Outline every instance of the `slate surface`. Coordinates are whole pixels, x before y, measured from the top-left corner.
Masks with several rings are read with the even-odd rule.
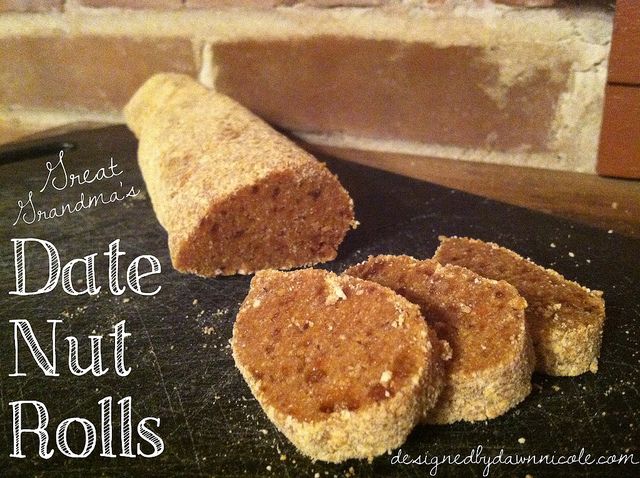
[[[310,476],[430,476],[431,465],[393,465],[390,456],[335,465],[314,463],[299,454],[267,420],[234,367],[228,345],[233,319],[249,285],[249,277],[204,279],[173,272],[166,249],[166,235],[156,221],[135,162],[136,141],[124,127],[113,127],[56,138],[76,144],[64,158],[69,173],[106,165],[111,155],[125,172],[117,178],[58,191],[38,193],[46,178],[45,162],[58,159],[55,153],[0,166],[1,255],[0,336],[0,474],[4,476]],[[413,457],[467,454],[481,444],[484,458],[500,454],[543,455],[579,454],[581,448],[594,456],[631,452],[640,461],[639,401],[640,241],[448,189],[337,160],[327,160],[354,198],[361,227],[348,235],[337,260],[325,267],[337,271],[376,253],[405,253],[426,259],[434,252],[439,234],[469,235],[503,244],[590,287],[605,290],[607,318],[599,373],[573,378],[534,377],[534,392],[516,409],[494,421],[438,427],[418,427],[401,449]],[[134,425],[145,416],[158,417],[166,451],[156,458],[100,458],[100,438],[94,452],[86,459],[66,459],[55,447],[55,427],[66,417],[86,417],[99,427],[99,399],[132,396]],[[96,276],[103,290],[95,297],[66,295],[59,287],[45,295],[22,297],[7,294],[15,285],[12,238],[37,237],[55,243],[63,262],[97,252]],[[65,335],[78,336],[86,365],[89,334],[107,334],[123,318],[130,333],[125,358],[134,371],[125,378],[113,374],[113,341],[104,336],[104,362],[112,369],[103,377],[73,376],[67,366]],[[129,291],[117,298],[108,292],[105,250],[114,239],[120,239],[124,266],[135,256],[152,253],[161,260],[163,273],[146,279],[146,287],[163,286],[154,297],[141,297]],[[11,400],[40,400],[49,409],[51,445],[56,451],[50,460],[38,459],[34,434],[24,434],[25,459],[11,459]],[[21,341],[20,367],[27,377],[9,377],[15,362],[11,319],[28,319],[48,355],[52,351],[49,319],[60,319],[57,344],[60,377],[44,377]],[[30,189],[38,209],[76,202],[81,194],[124,192],[132,185],[143,190],[139,197],[29,224],[12,225],[18,214],[17,200],[25,200]],[[639,465],[568,466],[495,464],[488,476],[640,476]],[[27,284],[34,287],[45,280],[47,263],[43,252],[35,247],[27,256]],[[484,464],[442,465],[437,468],[437,476],[483,476]],[[78,452],[84,446],[80,427],[69,429],[71,447]],[[114,408],[114,453],[120,453],[119,411]],[[25,423],[35,425],[35,415],[26,407]]]

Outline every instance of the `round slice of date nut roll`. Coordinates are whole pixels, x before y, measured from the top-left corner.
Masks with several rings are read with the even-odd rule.
[[[440,236],[441,243],[433,258],[444,264],[452,264],[468,268],[483,276],[507,281],[515,287],[528,303],[525,315],[530,331],[536,355],[536,370],[541,373],[557,376],[576,376],[588,371],[597,372],[605,315],[605,304],[601,291],[593,291],[565,278],[556,271],[544,268],[510,250],[493,243],[462,237],[448,237]]]
[[[260,271],[252,280],[250,290],[240,309],[234,326],[232,347],[235,363],[270,420],[302,453],[314,459],[337,462],[352,458],[371,458],[401,445],[425,412],[435,404],[442,387],[446,344],[441,343],[423,320],[418,307],[387,288],[375,283],[319,270],[307,269],[292,272]]]
[[[495,418],[521,402],[531,392],[531,379],[534,363],[533,351],[524,316],[526,302],[509,283],[484,278],[465,268],[450,265],[442,266],[434,260],[418,260],[408,256],[376,256],[348,269],[345,274],[377,282],[396,291],[420,307],[427,322],[434,327],[439,337],[448,341],[452,350],[452,358],[446,365],[447,370],[446,383],[437,405],[425,415],[425,422],[440,424],[452,423],[459,420],[474,421]]]

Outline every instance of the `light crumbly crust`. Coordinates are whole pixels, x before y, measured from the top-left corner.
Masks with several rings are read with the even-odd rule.
[[[408,256],[387,256],[374,257],[345,271],[346,274],[377,282],[394,290],[420,306],[425,319],[437,332],[439,337],[448,341],[452,349],[452,358],[447,364],[446,383],[437,405],[425,415],[424,421],[428,423],[445,424],[461,420],[474,421],[495,418],[517,405],[530,393],[534,357],[524,318],[525,301],[510,284],[484,278],[464,268],[449,265],[443,266],[432,260],[421,261]]]
[[[605,313],[604,302],[601,291],[593,291],[565,278],[554,270],[544,268],[497,244],[461,237],[440,237],[441,244],[433,257],[439,261],[467,267],[484,276],[507,281],[516,287],[529,304],[525,314],[536,354],[536,371],[553,376],[575,376],[588,371],[597,372]]]
[[[231,342],[235,363],[268,417],[285,436],[304,454],[314,459],[337,463],[352,458],[371,458],[401,445],[426,411],[436,403],[443,381],[442,346],[433,332],[424,323],[417,306],[380,285],[351,277],[339,277],[330,272],[309,269],[292,272],[261,271],[253,278],[250,290],[238,313]],[[403,373],[390,373],[398,359],[398,350],[403,349],[414,358]],[[325,371],[320,373],[308,363],[321,356]],[[328,400],[351,401],[351,405],[321,405]],[[312,370],[307,386],[299,386],[308,371]],[[369,321],[373,322],[371,333],[361,332]],[[376,393],[357,394],[363,387]],[[383,383],[393,392],[389,395],[379,383]],[[300,350],[296,347],[304,343],[311,348]],[[359,368],[354,375],[347,374],[352,367]],[[291,373],[282,374],[281,367],[288,367]],[[382,312],[368,315],[373,308]],[[323,348],[314,356],[315,346]],[[353,310],[363,311],[354,315]]]
[[[321,163],[229,97],[206,89],[188,76],[176,74],[158,74],[149,79],[134,95],[124,110],[128,126],[139,139],[138,161],[158,220],[167,231],[172,263],[177,270],[205,276],[247,273],[266,268],[290,268],[334,259],[339,245],[350,227],[354,227],[353,203],[334,175]]]

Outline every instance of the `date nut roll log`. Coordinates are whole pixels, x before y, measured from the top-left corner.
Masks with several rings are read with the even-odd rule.
[[[333,260],[348,229],[355,226],[352,200],[336,178],[325,166],[231,98],[205,88],[188,76],[176,74],[158,74],[149,79],[134,95],[124,110],[127,124],[139,139],[138,160],[154,210],[161,225],[167,230],[170,253],[174,269],[203,276],[245,274],[267,268],[285,269]]]

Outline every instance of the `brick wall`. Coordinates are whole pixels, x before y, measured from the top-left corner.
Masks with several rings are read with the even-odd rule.
[[[605,5],[570,2],[550,8],[529,8],[554,4],[552,0],[502,0],[498,5],[485,0],[63,0],[0,1],[0,131],[10,123],[31,130],[76,120],[120,121],[120,110],[137,87],[156,71],[182,71],[234,97],[276,125],[294,131],[309,140],[362,148],[387,149],[436,156],[584,171],[594,171],[613,11]]]

